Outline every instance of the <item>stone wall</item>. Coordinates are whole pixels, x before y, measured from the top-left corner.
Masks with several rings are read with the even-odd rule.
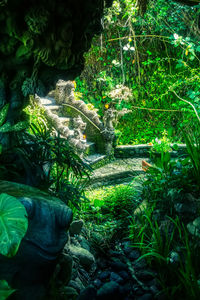
[[[151,146],[147,144],[141,144],[139,145],[127,145],[117,146],[115,149],[115,157],[118,158],[123,158],[140,157],[144,157],[149,158],[149,151],[150,151],[152,146]],[[171,153],[172,157],[176,157],[178,155],[185,154],[186,152],[186,145],[184,144],[178,144],[178,151],[172,151]]]

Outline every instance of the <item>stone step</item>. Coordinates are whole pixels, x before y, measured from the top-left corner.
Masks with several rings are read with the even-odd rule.
[[[85,156],[88,156],[86,157],[94,155],[96,151],[95,143],[87,141],[88,148],[87,149],[85,152]]]
[[[59,117],[59,118],[63,125],[69,127],[70,122],[71,118],[63,117]]]
[[[60,112],[62,109],[63,108],[59,105],[45,105],[45,107],[49,109],[50,111],[51,109],[51,112],[58,115],[59,116],[60,116]]]
[[[89,184],[89,187],[96,188],[102,186],[114,185],[118,184],[127,183],[133,180],[133,178],[142,174],[144,174],[144,171],[140,169],[136,169],[133,171],[126,171],[113,173],[112,175],[107,175],[100,177],[92,178]]]
[[[91,166],[96,166],[94,165],[102,161],[106,158],[106,155],[102,154],[96,154],[98,153],[90,155],[89,155],[85,157],[84,158],[84,162],[89,164]]]
[[[40,101],[42,105],[47,106],[52,105],[56,105],[55,99],[51,97],[46,97],[44,98],[40,98]]]
[[[118,159],[110,163],[106,164],[106,165],[95,170],[94,170],[89,183],[89,187],[95,188],[101,186],[120,184],[121,183],[131,181],[134,177],[145,173],[142,169],[142,160],[144,160],[144,158],[131,158],[127,159]]]

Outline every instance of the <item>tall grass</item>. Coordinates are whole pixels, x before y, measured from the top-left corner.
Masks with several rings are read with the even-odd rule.
[[[186,299],[184,300],[193,299],[199,299],[200,291],[200,287],[198,279],[200,274],[199,268],[200,260],[199,247],[200,241],[196,239],[191,239],[183,223],[181,223],[178,217],[174,218],[166,217],[171,227],[167,226],[163,229],[153,217],[153,208],[146,208],[136,224],[135,218],[134,218],[130,227],[130,237],[133,242],[133,247],[139,248],[143,254],[138,260],[146,259],[150,266],[157,270],[162,292],[165,295],[166,299]],[[173,260],[172,254],[176,252],[176,260]]]
[[[200,133],[198,132],[194,132],[183,130],[183,134],[187,149],[188,154],[190,158],[193,168],[193,174],[197,183],[200,189]]]

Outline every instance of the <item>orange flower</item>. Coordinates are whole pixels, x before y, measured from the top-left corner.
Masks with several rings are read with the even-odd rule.
[[[142,160],[142,168],[144,172],[145,170],[145,172],[151,167],[153,166],[144,160]]]
[[[108,109],[109,107],[109,105],[107,104],[105,104],[105,108]]]
[[[148,144],[148,145],[153,146],[153,143],[151,142],[149,143]]]
[[[103,96],[103,99],[107,98],[105,97],[107,96]]]

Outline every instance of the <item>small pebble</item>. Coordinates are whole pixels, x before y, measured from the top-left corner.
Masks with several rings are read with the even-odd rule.
[[[98,275],[99,280],[100,279],[101,280],[105,280],[109,278],[111,273],[110,271],[104,271],[102,272]]]
[[[138,278],[143,281],[153,280],[152,279],[154,278],[155,274],[153,271],[149,270],[137,270],[136,273],[137,278]]]
[[[89,286],[85,289],[84,289],[78,297],[77,300],[96,300],[96,296],[97,292],[95,288],[93,286]]]
[[[124,280],[128,280],[130,277],[128,273],[129,272],[127,272],[123,270],[118,272],[119,276],[121,276]]]
[[[102,285],[102,284],[101,280],[97,278],[98,279],[95,279],[93,283],[96,288],[99,289]]]
[[[112,267],[114,271],[128,270],[127,269],[127,265],[124,263],[123,263],[119,260],[111,262],[110,263],[111,269]]]
[[[135,260],[139,258],[140,257],[140,253],[136,250],[132,250],[129,254],[128,252],[128,255],[127,255],[130,260]]]
[[[118,282],[116,283],[122,284],[124,281],[124,279],[116,273],[115,272],[111,272],[110,276],[110,280],[113,281]]]
[[[140,259],[142,260],[136,261],[133,263],[133,267],[138,270],[138,269],[142,269],[146,268],[147,265],[144,259]]]
[[[145,294],[143,295],[136,299],[139,300],[152,300],[153,298],[153,296],[152,295],[148,293],[149,294]]]
[[[115,300],[120,300],[121,296],[119,292],[120,288],[119,284],[113,281],[111,281],[106,283],[98,290],[97,295],[97,299],[100,300],[110,300],[111,298]]]

